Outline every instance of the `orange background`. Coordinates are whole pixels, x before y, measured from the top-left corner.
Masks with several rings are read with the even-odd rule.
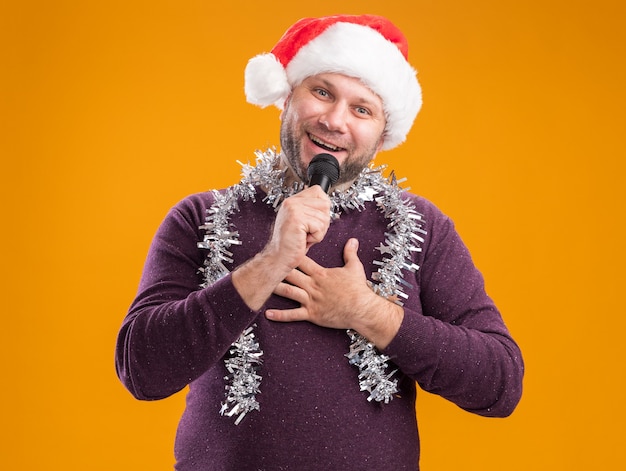
[[[406,144],[377,158],[405,176],[412,190],[434,201],[455,220],[509,326],[524,351],[527,368],[524,397],[513,417],[503,420],[474,417],[439,398],[421,392],[418,403],[425,471],[458,470],[607,470],[624,468],[624,302],[624,215],[625,5],[624,1],[536,0],[509,2],[500,0],[383,2],[366,0],[301,2],[129,1],[19,1],[1,3],[0,152],[2,159],[2,280],[4,321],[0,341],[2,364],[2,427],[0,468],[15,470],[171,470],[175,428],[184,404],[184,394],[148,404],[133,400],[116,379],[112,360],[117,329],[133,297],[151,237],[169,207],[187,194],[233,183],[240,177],[236,159],[247,161],[254,150],[278,143],[278,111],[246,105],[243,93],[243,69],[249,57],[269,49],[291,23],[300,17],[340,12],[385,14],[407,33],[426,101]]]

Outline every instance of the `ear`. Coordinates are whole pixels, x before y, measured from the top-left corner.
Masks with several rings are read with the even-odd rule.
[[[380,152],[384,145],[386,138],[386,134],[384,131],[380,138],[376,147],[376,153]]]
[[[289,104],[291,99],[292,93],[290,93],[286,98],[284,102],[282,107],[280,107],[280,112],[279,119],[282,121],[284,113],[285,113],[289,106]]]

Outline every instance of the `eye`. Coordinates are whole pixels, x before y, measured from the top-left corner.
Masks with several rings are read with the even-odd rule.
[[[330,96],[329,92],[325,89],[321,88],[314,88],[313,91],[313,93],[317,94],[318,96],[323,97],[325,98]]]
[[[359,107],[355,107],[355,112],[360,115],[367,116],[371,115],[371,114],[370,110],[364,107],[363,107],[357,106]]]

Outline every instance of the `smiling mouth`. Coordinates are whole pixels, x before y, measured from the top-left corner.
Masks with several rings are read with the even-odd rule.
[[[343,148],[335,146],[324,141],[313,135],[309,134],[308,135],[311,141],[321,148],[332,152],[336,152],[344,150]]]

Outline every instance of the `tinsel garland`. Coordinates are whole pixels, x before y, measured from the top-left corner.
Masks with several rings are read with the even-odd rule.
[[[386,167],[366,167],[348,190],[332,192],[332,219],[339,218],[342,211],[363,210],[367,201],[375,201],[378,208],[389,221],[384,240],[377,249],[381,254],[381,260],[373,261],[378,268],[372,275],[371,287],[377,294],[401,305],[407,297],[402,288],[411,286],[404,278],[403,271],[415,272],[420,268],[411,261],[411,252],[420,252],[424,234],[422,216],[416,212],[412,203],[401,196],[404,190],[398,185],[405,180],[398,181],[393,173],[386,179],[381,173]],[[242,164],[242,180],[221,192],[213,190],[214,202],[207,212],[206,223],[200,227],[205,230],[205,235],[198,247],[209,251],[201,269],[204,279],[202,287],[211,285],[230,272],[227,264],[233,264],[231,245],[241,245],[238,233],[230,221],[232,214],[239,210],[238,200],[256,201],[257,189],[262,188],[267,192],[263,200],[277,210],[284,199],[302,190],[305,184],[297,182],[286,188],[284,184],[285,170],[279,169],[278,163],[280,156],[270,149],[264,152],[256,152],[256,165]],[[248,412],[260,409],[255,395],[259,392],[262,378],[259,371],[263,353],[254,335],[254,326],[249,326],[231,346],[225,365],[229,373],[226,377],[226,396],[219,413],[228,416],[238,416],[234,424],[239,424]],[[350,364],[357,366],[360,390],[369,392],[367,400],[388,403],[397,391],[397,379],[392,378],[396,370],[387,373],[389,357],[378,352],[373,344],[354,330],[347,330],[351,342],[349,351],[346,355]]]
[[[259,392],[261,377],[258,373],[258,369],[263,352],[259,349],[259,345],[255,338],[253,330],[256,325],[252,325],[245,330],[236,342],[231,345],[230,356],[225,359],[225,366],[230,375],[225,377],[227,395],[219,413],[231,417],[238,414],[235,424],[237,426],[249,411],[261,409],[255,395]]]

